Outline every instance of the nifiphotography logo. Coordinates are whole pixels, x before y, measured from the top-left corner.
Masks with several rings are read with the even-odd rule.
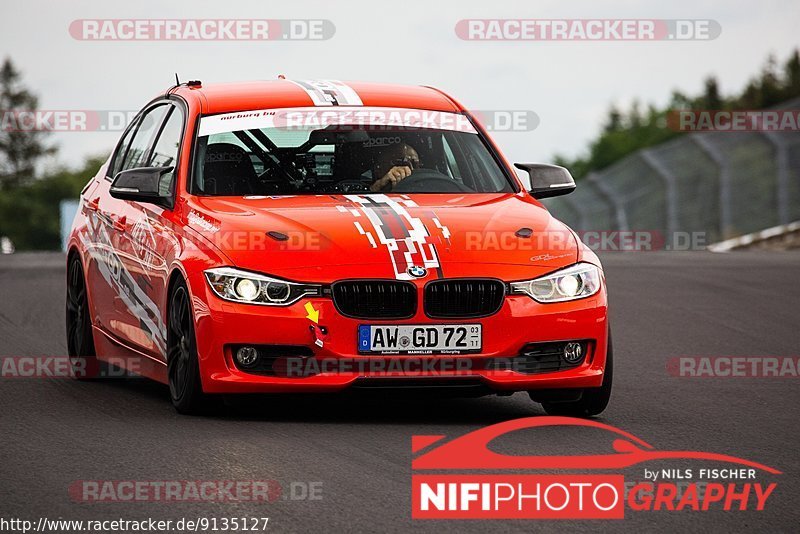
[[[495,424],[447,441],[444,435],[412,436],[412,519],[624,519],[627,509],[636,512],[652,512],[763,511],[778,484],[770,480],[782,472],[746,459],[711,452],[659,450],[635,436],[615,427],[594,421],[567,417],[545,416],[518,419]],[[595,454],[569,454],[577,446],[575,441],[563,441],[564,452],[557,454],[508,455],[497,451],[496,443],[516,431],[547,433],[555,428],[577,432],[588,429],[611,440],[611,449]],[[597,446],[595,439],[583,445]]]

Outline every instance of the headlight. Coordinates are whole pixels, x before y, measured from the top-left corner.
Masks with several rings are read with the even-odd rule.
[[[205,276],[210,286],[216,295],[226,300],[253,304],[283,306],[289,305],[306,296],[322,296],[322,289],[319,285],[290,282],[255,273],[240,270],[228,267],[205,270]]]
[[[512,293],[525,294],[539,302],[545,303],[560,302],[579,299],[593,295],[600,289],[601,279],[599,267],[588,263],[579,263],[572,266],[533,280],[510,283]]]

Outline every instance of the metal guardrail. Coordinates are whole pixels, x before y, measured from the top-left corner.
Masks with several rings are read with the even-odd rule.
[[[800,132],[738,132],[689,133],[659,145],[640,150],[602,171],[592,173],[580,182],[572,195],[550,199],[544,202],[554,215],[578,231],[644,231],[661,232],[668,246],[678,233],[704,232],[708,244],[800,220]],[[775,109],[800,109],[800,98],[783,104]]]

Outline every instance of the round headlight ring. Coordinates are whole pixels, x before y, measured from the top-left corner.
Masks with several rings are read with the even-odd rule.
[[[559,293],[567,297],[573,297],[579,294],[582,288],[582,279],[579,275],[573,274],[569,274],[559,278],[557,284]]]
[[[266,296],[267,300],[273,303],[281,303],[286,301],[291,296],[291,287],[287,284],[276,282],[267,282],[264,291],[264,295]]]
[[[255,300],[258,297],[260,286],[258,282],[245,278],[241,278],[236,281],[234,285],[234,290],[237,296],[243,300],[250,302]]]

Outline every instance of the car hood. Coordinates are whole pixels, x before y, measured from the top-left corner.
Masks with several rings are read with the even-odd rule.
[[[425,267],[429,273],[442,277],[479,276],[514,279],[551,271],[578,261],[578,246],[573,234],[534,200],[525,194],[420,194],[416,195],[316,195],[269,197],[199,197],[192,200],[187,213],[188,226],[212,241],[237,267],[292,279],[324,282],[359,277],[413,279],[408,271],[411,266]]]

